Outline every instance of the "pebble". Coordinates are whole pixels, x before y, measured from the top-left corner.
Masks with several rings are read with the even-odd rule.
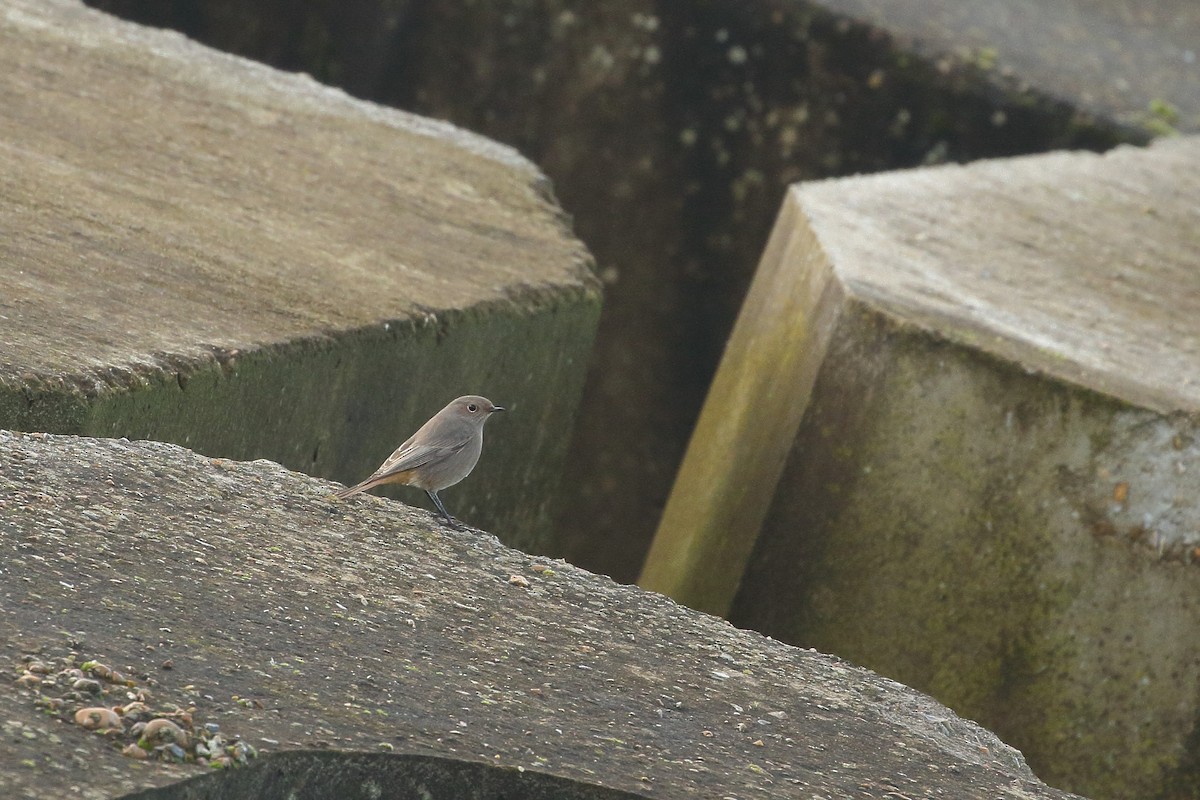
[[[74,716],[75,723],[89,730],[98,730],[119,729],[123,727],[120,717],[113,710],[102,707],[88,707],[77,710]]]
[[[137,722],[148,719],[151,714],[151,710],[144,702],[138,701],[133,701],[120,708],[120,714],[126,719]]]
[[[149,721],[142,730],[140,743],[145,742],[153,744],[171,743],[187,746],[189,737],[185,731],[169,719],[160,718]]]
[[[122,749],[122,754],[127,757],[139,760],[146,760],[150,755],[143,749],[136,744],[131,743]]]
[[[251,759],[256,758],[258,754],[256,749],[252,746],[243,742],[238,742],[234,747],[234,757],[240,763],[245,764]]]
[[[257,750],[237,737],[223,734],[218,722],[194,723],[192,715],[194,708],[156,711],[152,706],[151,693],[135,681],[97,661],[84,661],[80,668],[75,666],[77,655],[55,660],[55,666],[31,656],[24,657],[13,680],[20,685],[41,690],[34,704],[48,713],[71,715],[79,727],[100,733],[117,732],[117,745],[125,757],[142,760],[151,758],[174,763],[192,762],[215,769],[238,767],[257,757]],[[35,731],[15,721],[3,722],[3,734],[33,740],[45,738],[57,745],[63,744],[63,738],[45,731]],[[111,708],[89,704],[115,693],[116,687],[122,687],[125,703]],[[278,745],[277,740],[263,739],[268,745]],[[143,678],[148,683],[154,684],[153,679]],[[59,696],[49,696],[54,689]],[[258,701],[245,701],[250,706]]]
[[[124,675],[99,662],[88,662],[83,665],[84,671],[89,673],[96,678],[102,680],[112,683],[125,684],[126,680]]]

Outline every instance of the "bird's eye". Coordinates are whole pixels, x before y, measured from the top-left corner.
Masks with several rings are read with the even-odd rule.
[[[467,406],[469,412],[474,413],[478,411],[478,405],[472,403]]]

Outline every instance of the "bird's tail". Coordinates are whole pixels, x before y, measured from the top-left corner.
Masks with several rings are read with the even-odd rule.
[[[334,494],[337,499],[344,499],[360,493],[361,493],[383,482],[373,476],[353,486],[343,488]]]
[[[364,487],[360,484],[352,487],[345,487],[336,492],[334,496],[338,499],[345,499],[363,491]]]
[[[400,471],[390,471],[381,469],[354,486],[344,488],[338,491],[335,496],[339,499],[344,499],[380,485],[389,484],[397,484],[414,485],[420,488],[425,488],[422,482],[412,480],[415,469],[411,469]]]

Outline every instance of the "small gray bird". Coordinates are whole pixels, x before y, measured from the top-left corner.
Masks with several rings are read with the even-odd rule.
[[[335,495],[339,498],[346,498],[376,486],[392,483],[413,486],[424,490],[450,525],[456,527],[456,522],[446,510],[438,496],[438,492],[463,480],[475,467],[482,450],[484,425],[492,413],[505,410],[484,397],[469,395],[455,399],[431,418],[414,434],[394,451],[372,475],[356,485],[343,489]]]

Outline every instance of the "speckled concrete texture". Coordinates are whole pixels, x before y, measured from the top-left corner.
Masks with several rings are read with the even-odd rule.
[[[940,796],[984,800],[1065,800],[1069,796],[1037,782],[1016,751],[918,692],[828,656],[791,647],[566,564],[510,550],[479,530],[447,531],[429,514],[380,498],[333,503],[329,484],[262,461],[243,463],[209,459],[169,444],[3,432],[0,436],[0,731],[0,797],[114,799],[145,788],[175,785],[179,792],[152,797],[216,797],[222,781],[211,778],[191,796],[180,780],[213,772],[210,767],[123,757],[119,741],[68,722],[76,705],[128,703],[126,684],[107,684],[48,713],[43,697],[63,691],[16,681],[30,662],[101,661],[150,694],[149,705],[185,712],[193,726],[212,724],[258,750],[249,767],[231,769],[230,787],[254,785],[275,769],[342,771],[357,786],[380,785],[401,766],[366,754],[442,756],[655,798],[848,796],[874,798]]]

